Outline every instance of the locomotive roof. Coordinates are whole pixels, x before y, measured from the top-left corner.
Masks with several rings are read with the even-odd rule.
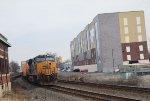
[[[39,55],[33,58],[35,59],[36,58],[48,56],[54,56],[52,55],[48,55],[50,54],[46,55]]]

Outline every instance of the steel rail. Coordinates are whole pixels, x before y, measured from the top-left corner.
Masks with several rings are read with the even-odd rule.
[[[139,100],[138,100],[126,98],[114,96],[103,94],[92,92],[84,90],[80,90],[67,87],[57,86],[59,85],[55,85],[47,88],[55,91],[60,92],[61,92],[74,95],[86,98],[91,99],[94,101],[141,101]]]
[[[145,88],[133,86],[121,85],[116,85],[104,84],[100,83],[102,84],[92,83],[78,82],[72,81],[58,80],[58,82],[63,83],[75,84],[82,85],[90,86],[93,87],[91,86],[95,87],[99,87],[100,89],[100,87],[105,88],[103,87],[117,90],[133,91],[132,92],[144,93],[142,92],[150,94],[150,88]]]

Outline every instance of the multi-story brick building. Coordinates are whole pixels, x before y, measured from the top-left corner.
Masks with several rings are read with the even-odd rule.
[[[6,92],[11,90],[11,84],[10,80],[9,67],[8,52],[8,47],[10,47],[10,45],[7,41],[7,38],[5,37],[1,34],[0,35],[0,97],[2,97],[2,95]]]
[[[148,62],[148,57],[147,42],[146,31],[145,27],[144,12],[128,12],[124,13],[119,13],[120,28],[121,40],[122,47],[123,53],[123,58],[124,64],[128,64],[133,62],[134,63],[141,63]]]
[[[131,11],[133,12],[129,12],[109,13],[99,14],[95,17],[91,23],[87,25],[85,29],[72,41],[70,45],[71,49],[72,64],[73,64],[74,69],[78,68],[82,70],[83,69],[87,69],[91,72],[97,71],[102,72],[111,72],[118,68],[120,64],[121,65],[124,64],[141,63],[145,63],[149,62],[148,57],[147,41],[145,25],[144,12],[142,11]]]

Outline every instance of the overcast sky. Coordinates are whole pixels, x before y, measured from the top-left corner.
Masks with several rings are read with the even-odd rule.
[[[10,60],[14,60],[18,62],[31,58],[39,54],[42,54],[48,52],[54,52],[66,59],[70,58],[70,42],[79,32],[83,30],[86,25],[91,22],[96,15],[100,13],[109,13],[116,12],[131,11],[144,10],[145,12],[146,23],[147,31],[147,36],[150,31],[150,0],[0,0],[0,32],[7,37],[12,46],[9,50],[9,54]]]

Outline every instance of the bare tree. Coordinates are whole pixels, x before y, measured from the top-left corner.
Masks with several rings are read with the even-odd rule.
[[[20,68],[18,67],[20,67],[18,63],[14,61],[11,61],[10,64],[10,72],[12,72],[17,73]]]

